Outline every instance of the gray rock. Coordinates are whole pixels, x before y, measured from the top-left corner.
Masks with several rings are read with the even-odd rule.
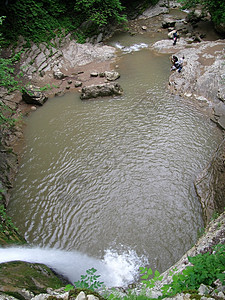
[[[198,290],[199,294],[202,295],[208,295],[210,292],[209,288],[205,285],[203,284],[201,284]]]
[[[149,18],[157,16],[161,14],[164,14],[169,12],[169,10],[165,5],[164,1],[160,0],[155,6],[151,6],[143,12],[143,14],[137,18],[142,19]]]
[[[220,291],[218,294],[218,298],[219,297],[223,299],[225,299],[225,297],[224,293]]]
[[[221,116],[225,115],[225,107],[224,102],[223,104],[222,102],[214,106],[214,112],[215,116],[221,117]]]
[[[174,27],[176,23],[176,20],[174,20],[170,18],[165,18],[162,23],[162,27],[165,28]]]
[[[87,295],[87,300],[99,300],[99,298],[93,295]]]
[[[196,191],[201,203],[203,211],[204,218],[208,223],[214,212],[215,210],[219,213],[224,211],[225,201],[224,197],[225,191],[225,166],[224,162],[225,150],[225,139],[220,145],[214,155],[210,163],[197,177],[195,183],[195,187]]]
[[[224,131],[225,129],[225,115],[221,116],[218,120],[217,123]]]
[[[23,92],[22,99],[28,104],[39,105],[39,106],[44,104],[47,100],[48,99],[43,92],[41,92],[39,87],[31,86],[30,86]]]
[[[96,43],[99,43],[103,41],[103,33],[100,33],[97,37],[96,39]]]
[[[93,72],[89,75],[92,77],[98,77],[98,72]]]
[[[225,102],[225,86],[221,86],[218,91],[217,95],[218,99],[224,102]]]
[[[75,87],[81,87],[82,86],[82,82],[80,81],[76,81],[74,84]]]
[[[82,100],[87,99],[95,98],[100,97],[110,96],[117,95],[121,95],[123,90],[122,90],[121,86],[117,83],[105,83],[103,84],[87,86],[82,88],[82,93],[80,97]]]
[[[61,80],[62,79],[66,77],[67,76],[60,71],[61,70],[58,70],[54,71],[53,75],[55,79]]]
[[[105,71],[105,76],[108,81],[114,81],[120,77],[120,74],[117,72],[113,71],[109,72],[110,71]]]
[[[84,292],[82,291],[81,291],[76,298],[76,300],[87,300],[87,298]]]

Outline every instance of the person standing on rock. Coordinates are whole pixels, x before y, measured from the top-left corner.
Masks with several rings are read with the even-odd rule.
[[[178,37],[178,34],[177,29],[173,34],[173,45],[176,45]]]

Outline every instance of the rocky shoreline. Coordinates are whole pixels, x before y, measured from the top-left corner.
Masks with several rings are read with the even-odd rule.
[[[62,95],[67,92],[81,91],[82,86],[99,85],[108,82],[104,76],[91,76],[93,72],[97,74],[114,71],[116,52],[115,48],[99,44],[94,45],[89,43],[82,45],[77,44],[68,36],[62,41],[54,41],[55,47],[50,47],[43,44],[38,46],[34,45],[28,50],[22,54],[21,63],[25,74],[24,84],[30,83],[41,88],[49,86],[47,90],[43,92],[46,97],[52,97],[56,95]],[[205,41],[190,44],[190,37],[181,37],[176,46],[172,46],[171,40],[161,40],[150,47],[158,53],[166,53],[175,54],[179,57],[185,57],[184,67],[181,73],[175,72],[169,77],[168,89],[172,92],[190,100],[209,111],[212,121],[216,123],[224,134],[225,126],[225,90],[224,86],[225,74],[224,52],[225,46],[225,40]],[[225,205],[225,177],[225,145],[224,141],[217,148],[210,164],[197,178],[195,184],[197,193],[202,204],[205,221],[208,225],[206,234],[198,242],[175,266],[187,266],[187,255],[194,255],[210,250],[215,243],[225,243],[224,237],[225,227],[225,214],[223,213]],[[0,152],[1,187],[3,198],[2,203],[6,207],[9,200],[10,191],[18,166],[17,149],[23,138],[23,121],[19,120],[13,130],[4,132],[6,138],[1,145]],[[1,90],[1,101],[12,109],[14,116],[25,115],[37,109],[38,105],[28,104],[23,101],[22,95],[18,92],[8,96],[7,91]],[[157,27],[148,29],[147,25],[151,18],[160,16],[161,20],[165,20],[165,15],[161,15],[169,12],[163,6],[158,6],[161,12],[159,15],[151,10],[147,11],[141,16],[139,26],[136,20],[130,23],[130,29],[131,33],[149,30],[168,30]],[[209,224],[214,211],[222,213],[217,221]],[[11,230],[9,229],[7,238],[16,244],[18,238],[10,236]],[[169,270],[164,273],[165,283],[168,278]],[[57,73],[63,74],[61,78],[56,76]],[[11,299],[5,297],[0,295],[0,299]],[[23,39],[18,50],[22,49]],[[33,299],[31,294],[26,299]],[[22,237],[21,243],[25,242]],[[3,291],[0,284],[0,291]]]

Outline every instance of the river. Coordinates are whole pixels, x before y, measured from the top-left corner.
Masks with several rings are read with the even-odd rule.
[[[170,70],[169,55],[160,55],[151,51],[147,39],[141,35],[132,38],[125,34],[120,34],[109,42],[118,47],[118,57],[115,66],[121,75],[118,81],[124,89],[123,96],[85,101],[81,101],[78,93],[69,93],[63,96],[49,99],[45,105],[26,118],[25,141],[20,168],[13,189],[8,211],[15,224],[31,245],[69,251],[77,251],[98,259],[105,259],[109,254],[116,259],[119,266],[121,257],[142,265],[146,264],[162,272],[176,262],[196,241],[203,224],[201,207],[196,195],[193,183],[197,174],[207,165],[222,137],[218,128],[210,121],[208,116],[191,102],[169,93],[167,87]]]

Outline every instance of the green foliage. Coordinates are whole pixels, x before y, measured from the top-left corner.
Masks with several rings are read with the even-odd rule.
[[[143,268],[144,267],[140,267],[140,272],[142,276],[141,275],[142,282],[147,288],[151,288],[155,286],[156,281],[161,281],[163,277],[159,275],[161,274],[156,270],[154,274],[154,277],[150,279],[149,278],[153,273],[152,269],[151,268],[147,269],[147,267]]]
[[[102,25],[106,25],[112,21],[121,22],[127,19],[124,14],[122,14],[123,7],[121,4],[120,0],[107,0],[103,1],[99,0],[68,0],[70,1],[62,0],[22,0],[18,1],[6,2],[0,7],[0,15],[6,15],[6,22],[3,23],[2,31],[6,40],[11,42],[13,41],[17,41],[19,36],[23,36],[27,42],[27,47],[29,47],[31,41],[37,43],[44,42],[48,42],[56,37],[61,37],[70,32],[79,32],[82,23],[91,21],[93,23],[91,27],[92,32],[96,33]]]
[[[5,88],[10,92],[20,88],[19,81],[19,77],[20,77],[24,74],[20,73],[19,75],[17,79],[16,79],[14,74],[15,70],[14,64],[20,59],[21,52],[14,55],[10,58],[4,58],[0,57],[0,86]]]
[[[96,275],[97,270],[93,268],[86,270],[87,275],[81,275],[81,280],[75,282],[74,281],[74,286],[72,285],[70,284],[65,287],[65,290],[68,291],[74,289],[74,287],[75,286],[77,288],[82,288],[92,290],[96,290],[102,287],[103,286],[103,282],[98,281],[98,279],[100,276],[101,275]]]
[[[14,74],[15,70],[14,65],[20,58],[21,52],[16,54],[15,54],[10,58],[6,58],[0,57],[0,87],[4,87],[5,88],[10,92],[20,88],[21,91],[21,87],[19,83],[20,79],[23,75],[21,71],[18,75],[16,79]],[[0,128],[11,128],[15,123],[16,119],[12,117],[14,112],[6,105],[2,102],[0,102]],[[0,52],[1,50],[1,45],[4,41],[1,34],[0,35]],[[6,18],[3,16],[1,17],[0,18],[0,26],[2,26],[3,20]]]
[[[225,1],[223,0],[180,0],[180,2],[182,2],[184,6],[184,8],[194,8],[199,4],[203,6],[203,8],[211,14],[212,20],[215,24],[225,23]]]
[[[10,229],[11,231],[15,230],[16,231],[18,230],[13,223],[10,217],[6,214],[6,210],[4,206],[5,205],[0,205],[0,233],[4,233]],[[0,204],[2,200],[2,196],[3,190],[0,190]]]
[[[119,0],[104,0],[106,1],[98,0],[77,0],[74,7],[76,12],[83,14],[84,16],[92,21],[97,25],[99,26],[106,25],[109,21],[114,20],[115,20],[120,23],[121,22],[126,20],[126,19],[125,15],[121,15],[120,13],[124,8],[121,4]]]
[[[180,274],[174,274],[172,278],[173,280],[171,284],[165,285],[163,286],[162,291],[164,296],[169,297],[173,296],[179,293],[187,291],[194,291],[198,289],[201,284],[210,285],[218,278],[222,284],[225,284],[225,245],[218,245],[214,250],[213,254],[207,253],[203,254],[199,254],[194,257],[187,257],[192,264],[192,266],[187,266],[184,271]]]
[[[16,119],[12,117],[13,111],[6,105],[0,102],[0,128],[10,128],[14,126],[16,121]]]
[[[29,42],[32,41],[36,43],[43,42],[49,42],[52,38],[59,37],[66,34],[70,31],[74,30],[80,25],[82,21],[78,15],[75,19],[72,13],[74,7],[64,1],[56,0],[49,0],[51,1],[43,0],[36,1],[34,0],[22,0],[20,1],[16,1],[13,3],[9,3],[5,9],[6,14],[7,18],[3,28],[4,35],[7,40],[13,41],[17,41],[20,34],[25,38],[28,43],[27,45],[29,48]]]

